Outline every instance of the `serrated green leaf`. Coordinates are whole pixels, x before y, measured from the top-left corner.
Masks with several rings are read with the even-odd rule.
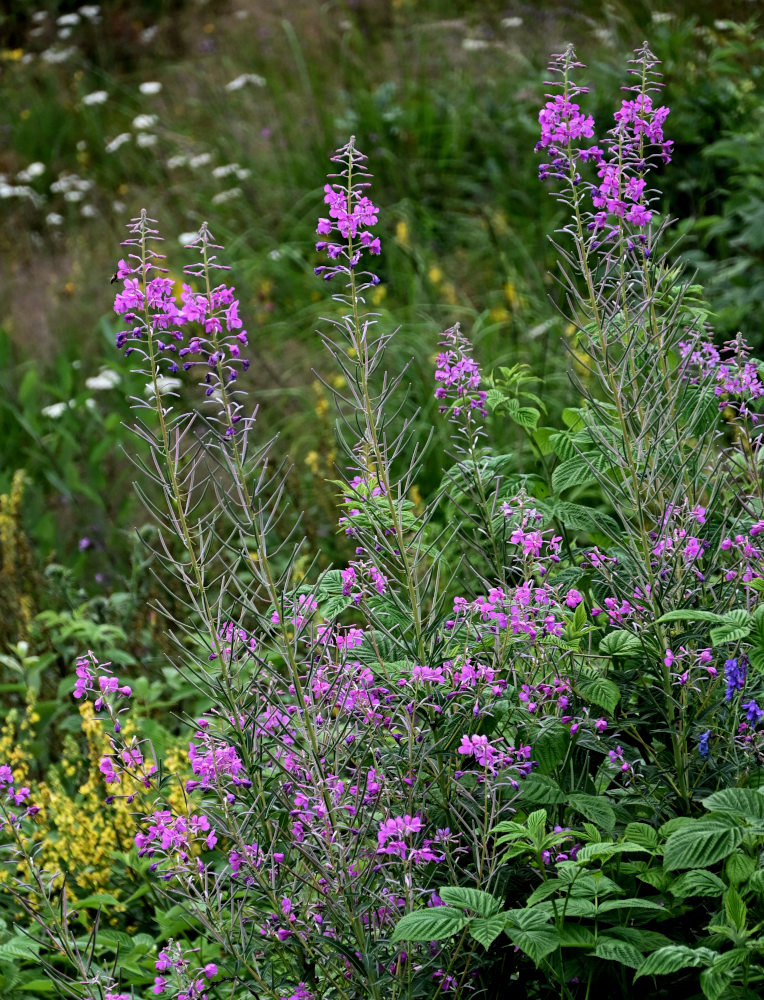
[[[443,906],[414,911],[402,917],[396,925],[391,940],[395,942],[403,940],[416,942],[433,940],[437,941],[452,936],[460,931],[468,923],[469,919],[462,911],[448,906]]]
[[[597,908],[598,915],[604,913],[619,910],[643,910],[658,911],[666,914],[666,907],[659,904],[651,900],[632,898],[627,899],[607,900],[599,904]]]
[[[608,634],[600,641],[599,652],[605,655],[622,658],[643,655],[642,644],[638,637],[626,630],[617,630]]]
[[[535,908],[531,910],[512,910],[505,914],[505,932],[515,946],[525,953],[538,966],[545,956],[556,950],[559,945],[559,935],[556,929],[549,926],[544,915]]]
[[[693,821],[684,825],[671,834],[666,843],[664,854],[664,866],[669,869],[686,869],[707,867],[725,858],[735,850],[745,838],[745,829],[731,817],[721,816],[715,819],[711,817]]]
[[[653,976],[671,974],[684,968],[697,967],[708,964],[707,954],[715,955],[707,949],[693,949],[686,946],[671,945],[656,950],[647,957],[637,970],[635,979],[648,975]]]
[[[560,493],[573,487],[583,486],[597,481],[599,477],[611,471],[613,464],[606,454],[593,453],[585,458],[580,455],[576,455],[561,462],[554,470],[552,474],[552,488],[554,493]]]
[[[550,805],[564,803],[567,799],[567,795],[551,777],[534,772],[523,781],[521,788],[522,802],[534,805]]]
[[[444,887],[438,890],[438,894],[444,902],[450,906],[456,906],[468,909],[482,917],[491,917],[501,909],[501,903],[489,893],[476,888],[466,887]]]
[[[764,820],[764,794],[760,791],[748,788],[735,788],[722,789],[703,800],[703,804],[709,811],[732,813],[749,819]]]
[[[726,917],[729,924],[739,930],[744,929],[747,922],[747,907],[744,901],[735,888],[729,888],[725,893],[723,899]]]
[[[643,961],[643,956],[639,950],[631,944],[601,934],[597,939],[594,953],[596,957],[615,962],[630,968],[637,969]]]
[[[724,882],[716,875],[704,869],[696,869],[684,873],[671,883],[670,892],[679,899],[691,896],[712,897],[721,895],[727,888]]]
[[[579,693],[584,699],[601,707],[610,714],[614,712],[620,698],[620,690],[614,682],[602,676],[580,678],[577,685]]]
[[[734,979],[734,973],[730,970],[721,971],[712,967],[704,970],[700,975],[700,983],[704,996],[709,1000],[719,1000],[719,999]]]
[[[739,885],[743,883],[747,883],[756,869],[756,862],[749,856],[737,851],[728,858],[725,864],[725,873],[730,883],[734,885]]]
[[[539,735],[532,743],[532,751],[533,759],[537,761],[540,773],[547,774],[554,770],[564,759],[570,742],[569,730],[563,725],[554,725]]]
[[[559,931],[559,939],[560,947],[588,948],[593,947],[596,940],[593,933],[589,928],[576,924],[570,922],[566,922]]]
[[[502,914],[498,914],[488,917],[477,917],[471,920],[469,926],[469,931],[472,938],[477,941],[487,950],[496,938],[504,930],[505,919]]]
[[[616,816],[612,807],[603,797],[581,793],[572,793],[569,797],[569,806],[578,812],[601,829],[610,832],[615,828]]]
[[[624,833],[625,839],[632,842],[640,844],[653,852],[658,846],[658,835],[656,830],[648,824],[640,822],[632,822],[626,825]]]

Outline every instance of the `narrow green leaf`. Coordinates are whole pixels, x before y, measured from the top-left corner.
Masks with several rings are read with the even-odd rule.
[[[724,622],[724,616],[713,612],[696,609],[678,609],[669,612],[657,619],[657,624],[682,620],[691,621],[707,621],[715,624]]]

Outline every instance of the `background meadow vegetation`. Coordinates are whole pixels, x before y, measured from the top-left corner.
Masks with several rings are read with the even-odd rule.
[[[646,38],[662,63],[675,153],[661,180],[683,256],[702,282],[720,343],[740,330],[756,351],[764,347],[764,36],[754,1],[679,3],[450,3],[445,0],[284,0],[115,0],[98,5],[14,0],[0,12],[0,211],[0,693],[0,760],[11,763],[46,810],[40,834],[44,863],[68,870],[71,897],[85,915],[103,906],[101,948],[117,953],[137,984],[151,982],[139,961],[158,941],[182,934],[185,923],[131,867],[130,806],[104,812],[98,762],[108,741],[86,708],[71,714],[72,662],[86,648],[141,676],[134,685],[136,718],[173,769],[183,770],[176,716],[203,712],[204,697],[167,662],[164,624],[150,608],[162,585],[146,545],[154,531],[132,490],[135,469],[127,456],[128,397],[145,395],[145,379],[129,372],[114,349],[113,276],[126,221],[145,206],[165,234],[184,234],[167,248],[176,262],[203,219],[226,250],[250,334],[252,367],[241,379],[259,405],[262,425],[279,434],[292,463],[286,489],[325,565],[348,559],[351,543],[334,529],[341,501],[334,487],[335,435],[330,396],[317,376],[334,380],[314,330],[332,306],[316,285],[314,237],[327,154],[355,134],[373,169],[384,251],[371,303],[387,326],[401,326],[388,365],[410,360],[408,401],[421,434],[446,435],[431,388],[439,332],[458,320],[493,367],[525,363],[543,390],[550,425],[579,400],[566,374],[571,360],[560,344],[573,334],[555,307],[554,255],[546,236],[561,222],[562,210],[537,184],[538,111],[548,54],[571,40],[586,51],[594,115],[605,119],[622,78],[623,54]],[[49,994],[9,895],[0,897],[0,994],[5,1000]],[[494,443],[530,473],[535,461],[520,427],[493,420]],[[440,483],[443,470],[435,448],[410,494],[414,506]]]

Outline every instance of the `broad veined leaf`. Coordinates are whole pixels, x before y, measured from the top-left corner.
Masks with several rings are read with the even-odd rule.
[[[626,942],[600,935],[597,939],[594,953],[596,957],[616,962],[630,968],[637,969],[643,961],[643,954],[633,945]]]
[[[505,932],[515,946],[525,953],[538,966],[544,957],[559,948],[560,938],[556,928],[549,926],[546,916],[538,912],[538,907],[530,910],[518,910],[508,911],[505,915]]]
[[[602,676],[580,678],[577,685],[579,692],[583,698],[603,708],[609,713],[614,712],[620,698],[620,690],[614,682]]]
[[[635,980],[640,977],[648,975],[652,976],[670,974],[685,968],[706,966],[712,961],[717,953],[705,948],[693,949],[686,946],[670,945],[656,950],[647,957],[637,970]]]
[[[561,462],[554,470],[552,476],[552,488],[554,493],[559,493],[573,487],[586,485],[596,481],[613,468],[613,461],[606,455],[594,452],[587,456],[576,455]]]
[[[403,940],[417,942],[422,941],[439,940],[452,936],[462,930],[470,919],[462,911],[449,906],[443,906],[414,911],[403,916],[396,925],[391,940],[395,942]]]
[[[670,835],[666,843],[664,854],[664,863],[667,869],[690,869],[707,867],[727,857],[741,844],[745,836],[745,828],[732,817],[720,816],[696,820],[682,826]]]
[[[438,890],[438,894],[444,902],[450,906],[459,906],[470,910],[482,917],[491,917],[501,909],[501,902],[487,892],[472,887],[444,887]]]
[[[586,844],[577,852],[576,859],[576,863],[586,862],[596,859],[605,859],[620,853],[637,852],[643,852],[648,853],[648,849],[639,844],[626,841],[618,843],[598,843]]]
[[[714,793],[702,801],[704,805],[708,810],[715,812],[727,812],[742,816],[749,819],[764,820],[764,794],[760,791],[754,789],[733,787],[735,788],[726,788]]]
[[[489,917],[479,917],[472,919],[469,925],[469,930],[471,937],[477,941],[487,950],[496,938],[503,931],[505,924],[505,917],[501,914],[496,914]]]
[[[726,884],[715,874],[704,869],[695,869],[684,873],[670,884],[670,892],[679,899],[691,896],[712,897],[721,895],[727,888]]]
[[[614,657],[630,657],[642,655],[643,651],[642,643],[636,635],[624,630],[616,630],[605,636],[601,641],[599,647],[600,653]]]
[[[588,820],[603,830],[610,832],[615,828],[616,816],[612,807],[603,796],[599,796],[582,793],[572,793],[569,797],[569,806]]]

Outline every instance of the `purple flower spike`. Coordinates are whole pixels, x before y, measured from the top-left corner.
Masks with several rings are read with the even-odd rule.
[[[355,137],[351,137],[347,145],[337,150],[331,160],[344,166],[340,173],[328,175],[331,182],[324,186],[324,200],[328,208],[328,217],[318,219],[317,234],[330,238],[316,243],[316,249],[326,253],[330,263],[315,267],[315,273],[327,280],[343,274],[350,282],[358,274],[364,279],[362,287],[379,284],[379,277],[370,272],[357,270],[364,254],[380,255],[381,250],[380,239],[368,228],[377,224],[379,210],[364,193],[369,186],[371,175],[365,168],[366,157],[355,146]]]

